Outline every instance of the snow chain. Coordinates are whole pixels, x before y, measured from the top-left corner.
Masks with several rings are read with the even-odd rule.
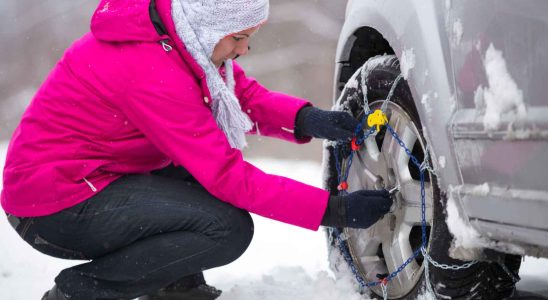
[[[381,278],[377,281],[367,282],[361,275],[351,255],[344,235],[339,228],[329,228],[334,233],[338,247],[344,259],[348,264],[360,286],[360,291],[380,285],[382,290],[384,299],[388,299],[388,284],[394,278],[410,263],[421,254],[424,256],[424,267],[426,286],[427,290],[433,295],[435,295],[429,277],[429,263],[435,267],[446,270],[460,270],[469,268],[478,262],[476,260],[462,265],[448,265],[437,262],[427,253],[426,224],[425,176],[425,170],[437,177],[436,171],[429,165],[429,156],[428,151],[425,151],[425,157],[422,163],[415,157],[389,124],[385,112],[397,85],[403,77],[399,75],[392,85],[389,95],[384,101],[381,109],[374,112],[370,112],[367,97],[364,91],[364,115],[355,131],[355,136],[351,143],[351,151],[347,158],[340,159],[339,154],[338,147],[347,146],[339,141],[333,149],[338,177],[339,187],[338,185],[339,195],[343,195],[347,194],[348,185],[347,181],[354,154],[359,151],[365,140],[375,133],[379,131],[381,126],[385,126],[399,144],[405,151],[412,161],[420,170],[421,192],[422,243],[420,247],[395,271]],[[362,89],[365,89],[365,80],[363,74],[365,68],[362,67]],[[366,121],[370,129],[364,133],[363,126]],[[396,187],[391,192],[391,193],[400,188]]]

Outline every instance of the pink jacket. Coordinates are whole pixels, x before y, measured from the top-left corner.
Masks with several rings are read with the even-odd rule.
[[[49,215],[86,200],[124,174],[133,173],[146,173],[173,163],[184,167],[214,196],[235,206],[266,217],[313,230],[318,228],[327,204],[328,192],[287,178],[267,174],[243,160],[241,152],[231,148],[225,136],[216,124],[210,108],[211,103],[204,73],[177,37],[171,17],[171,0],[156,0],[156,7],[169,34],[162,36],[157,33],[149,16],[149,0],[102,0],[92,19],[91,31],[71,46],[47,78],[27,109],[10,143],[5,166],[1,204],[5,211],[21,217]],[[308,102],[290,96],[268,91],[254,80],[246,77],[242,69],[235,64],[236,89],[243,111],[247,112],[262,134],[299,143],[308,141],[296,139],[292,132],[297,111]],[[165,41],[174,48],[167,51],[160,41]]]

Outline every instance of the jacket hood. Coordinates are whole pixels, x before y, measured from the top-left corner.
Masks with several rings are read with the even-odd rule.
[[[150,16],[150,8],[151,0],[101,0],[91,20],[91,30],[96,39],[109,42],[156,42],[162,39],[161,35],[156,30]]]
[[[91,32],[97,40],[108,42],[158,42],[170,38],[181,57],[188,65],[196,77],[201,80],[205,77],[204,71],[192,57],[182,42],[177,36],[171,14],[171,0],[101,0],[91,20]],[[165,34],[161,35],[155,27],[151,13],[151,3],[154,4],[156,17],[162,24]],[[208,96],[211,94],[207,91]]]

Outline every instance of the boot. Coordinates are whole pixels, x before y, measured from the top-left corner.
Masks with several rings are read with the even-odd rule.
[[[55,284],[52,289],[48,291],[43,295],[42,300],[68,300],[69,298],[62,293],[57,287]]]
[[[142,296],[137,300],[212,300],[217,298],[221,295],[222,291],[206,284],[202,272],[197,274],[189,275],[174,283],[162,289],[151,295]]]

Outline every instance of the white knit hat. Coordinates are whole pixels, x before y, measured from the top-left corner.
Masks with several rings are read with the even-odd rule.
[[[269,0],[172,0],[172,16],[177,34],[185,45],[188,51],[205,72],[208,86],[213,98],[213,111],[217,124],[224,132],[233,148],[243,149],[246,145],[245,133],[252,129],[253,124],[247,115],[242,111],[239,103],[234,93],[234,81],[232,64],[231,60],[225,62],[226,83],[211,60],[211,58],[215,47],[219,41],[228,35],[258,26],[267,20],[269,11]]]

